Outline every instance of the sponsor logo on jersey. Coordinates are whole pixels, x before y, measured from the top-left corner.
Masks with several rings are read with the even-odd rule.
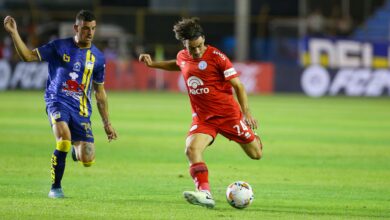
[[[75,62],[77,63],[74,63],[73,67],[73,71],[78,72],[81,70],[81,63],[79,62]]]
[[[66,62],[70,62],[70,56],[66,54],[63,54],[63,61]]]
[[[75,72],[70,72],[69,75],[71,79],[70,79],[63,83],[62,92],[64,92],[67,96],[71,96],[73,98],[77,100],[83,95],[83,85],[82,85],[77,82],[78,74]]]
[[[89,69],[93,69],[94,63],[92,61],[88,61],[86,64],[86,68]]]
[[[203,61],[200,61],[198,65],[198,68],[201,70],[205,70],[207,67],[207,62]]]
[[[205,94],[209,93],[209,88],[205,87],[203,87],[204,84],[202,80],[199,78],[195,76],[192,76],[187,79],[187,83],[189,91],[190,94],[194,95]]]
[[[237,73],[235,69],[232,67],[232,68],[225,70],[224,73],[225,78],[229,77],[230,76],[235,75]]]
[[[197,129],[198,127],[198,125],[194,125],[190,128],[190,132],[191,132]]]
[[[227,60],[226,59],[225,55],[218,51],[214,50],[212,53],[217,55],[221,57],[220,58],[223,60]]]
[[[53,112],[51,115],[52,120],[55,120],[60,118],[61,117],[61,113],[57,111],[58,112]]]

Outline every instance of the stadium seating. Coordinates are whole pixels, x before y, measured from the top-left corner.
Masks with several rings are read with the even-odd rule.
[[[355,30],[356,31],[352,34],[352,38],[358,40],[382,41],[389,41],[390,39],[390,0],[387,0],[382,7],[377,10],[374,14],[365,21],[365,23]]]

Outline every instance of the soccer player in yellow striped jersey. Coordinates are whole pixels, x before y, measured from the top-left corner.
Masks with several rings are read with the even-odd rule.
[[[45,94],[46,110],[56,141],[56,147],[51,159],[51,169],[52,185],[48,196],[51,198],[60,198],[64,197],[61,185],[61,182],[65,167],[66,156],[72,147],[73,159],[81,162],[86,168],[93,164],[95,157],[95,151],[94,140],[90,118],[92,112],[91,101],[91,88],[93,87],[95,94],[98,109],[102,119],[104,128],[109,141],[116,139],[117,135],[110,122],[108,110],[107,97],[104,87],[105,63],[105,59],[103,53],[96,48],[92,43],[96,28],[96,18],[92,12],[86,10],[82,10],[77,14],[74,26],[75,37],[55,40],[31,51],[22,40],[18,32],[16,22],[11,16],[7,16],[4,20],[4,26],[6,30],[12,38],[16,49],[21,59],[27,62],[38,62],[43,61],[48,62],[48,72],[49,72]]]

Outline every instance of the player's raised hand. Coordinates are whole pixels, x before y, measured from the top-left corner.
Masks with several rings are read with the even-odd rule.
[[[151,67],[153,62],[151,56],[148,54],[140,54],[139,59],[139,61],[145,63],[145,65],[148,65],[146,66]]]
[[[17,31],[17,26],[16,22],[13,17],[9,16],[6,16],[4,20],[4,27],[7,32],[11,34]]]
[[[106,133],[107,137],[110,143],[112,140],[116,140],[117,139],[117,135],[115,130],[109,122],[108,124],[104,125],[104,129]]]
[[[249,111],[245,113],[244,114],[244,120],[247,125],[252,129],[257,129],[258,125],[257,121],[256,119],[252,117],[251,113]]]

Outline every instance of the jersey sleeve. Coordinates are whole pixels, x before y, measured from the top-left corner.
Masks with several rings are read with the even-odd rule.
[[[220,69],[223,73],[225,80],[227,81],[231,79],[239,76],[238,72],[237,72],[233,66],[233,65],[230,60],[227,56],[223,54],[224,55],[218,56],[217,57],[217,62],[219,65]]]
[[[98,65],[93,74],[93,82],[95,83],[102,84],[104,83],[105,73],[105,60],[106,59],[102,58],[101,63]]]
[[[182,65],[180,65],[182,57],[182,51],[180,51],[177,53],[176,60],[176,65],[180,67]]]
[[[55,43],[52,41],[35,49],[35,50],[37,53],[40,61],[44,61],[49,62],[53,60],[56,56],[57,55]]]

